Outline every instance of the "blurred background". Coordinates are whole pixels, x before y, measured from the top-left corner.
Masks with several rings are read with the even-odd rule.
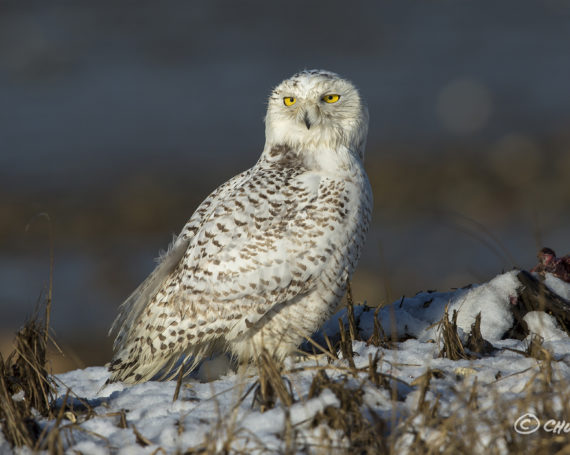
[[[366,163],[375,198],[372,230],[353,285],[356,300],[378,305],[426,289],[443,290],[483,281],[515,266],[530,269],[540,246],[549,246],[562,255],[570,252],[570,2],[517,0],[498,2],[425,1],[345,2],[340,0],[271,2],[193,1],[1,1],[0,6],[0,338],[3,354],[9,351],[13,334],[46,296],[49,282],[51,228],[54,264],[52,327],[66,358],[54,357],[54,371],[105,363],[111,356],[111,340],[105,336],[119,305],[153,268],[155,258],[181,228],[203,198],[219,184],[255,163],[263,147],[265,100],[273,86],[303,68],[328,68],[354,81],[368,102],[371,117]]]

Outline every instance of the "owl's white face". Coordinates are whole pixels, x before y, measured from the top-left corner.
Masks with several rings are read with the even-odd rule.
[[[287,145],[301,153],[322,150],[344,150],[362,160],[363,158],[368,126],[368,112],[356,88],[348,81],[334,73],[322,70],[312,70],[301,72],[284,81],[274,89],[269,98],[266,120],[266,149],[278,145]]]

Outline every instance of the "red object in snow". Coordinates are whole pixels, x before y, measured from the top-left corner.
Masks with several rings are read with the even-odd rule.
[[[556,257],[556,253],[552,249],[545,247],[540,250],[537,256],[539,261],[537,265],[529,271],[538,273],[542,275],[547,272],[566,282],[570,282],[570,254],[560,258]]]

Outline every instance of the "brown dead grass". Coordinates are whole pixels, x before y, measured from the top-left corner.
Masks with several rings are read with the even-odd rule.
[[[12,445],[19,447],[23,446],[34,447],[40,435],[39,426],[34,415],[33,408],[45,417],[53,417],[51,403],[55,396],[55,386],[46,369],[46,349],[48,338],[45,324],[39,324],[38,319],[34,317],[24,325],[16,335],[15,349],[5,361],[0,355],[0,397],[1,401],[0,418],[5,436]]]

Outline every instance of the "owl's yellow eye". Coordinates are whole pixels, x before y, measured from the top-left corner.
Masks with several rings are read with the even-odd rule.
[[[294,97],[284,97],[283,100],[285,105],[287,106],[291,106],[295,104],[296,102],[296,98]]]
[[[340,95],[336,94],[328,94],[330,95],[326,95],[321,99],[327,103],[335,103],[340,99]]]

